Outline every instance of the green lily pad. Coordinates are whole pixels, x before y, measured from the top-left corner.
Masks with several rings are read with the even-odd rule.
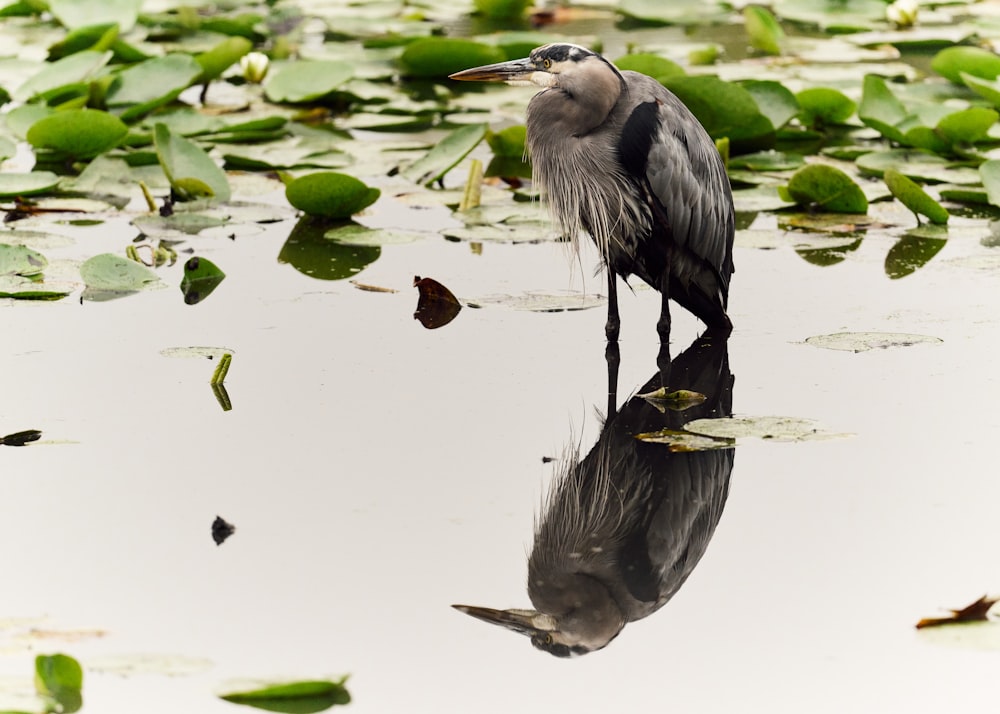
[[[88,289],[103,292],[128,293],[160,286],[161,281],[155,273],[141,264],[118,255],[105,253],[95,256],[84,262],[80,268],[81,275]]]
[[[995,106],[1000,106],[1000,82],[979,78],[964,72],[962,72],[960,76],[963,83],[970,89],[988,101]]]
[[[892,194],[908,208],[916,214],[926,216],[932,223],[939,224],[948,223],[949,215],[946,209],[929,195],[916,183],[895,169],[888,169],[883,173],[883,178]]]
[[[63,87],[87,81],[111,60],[113,54],[109,51],[88,51],[80,52],[47,64],[37,74],[30,78],[13,93],[13,98],[19,101],[25,101],[57,91]]]
[[[332,92],[350,79],[354,72],[350,64],[345,62],[329,60],[301,60],[293,62],[281,63],[275,62],[264,83],[265,96],[270,102],[293,103],[301,103],[319,100]]]
[[[629,18],[640,21],[661,24],[678,24],[683,25],[696,24],[725,19],[731,6],[721,4],[713,0],[674,0],[667,2],[660,0],[621,0],[618,4],[618,11]]]
[[[784,32],[775,17],[764,7],[751,5],[744,7],[743,12],[744,23],[750,45],[753,49],[767,55],[780,55],[785,37]]]
[[[511,158],[519,160],[526,154],[526,127],[521,124],[504,128],[498,132],[488,131],[485,138],[495,157]]]
[[[615,60],[614,64],[621,70],[631,70],[647,75],[661,82],[666,78],[686,74],[685,70],[678,64],[664,57],[649,53],[636,53],[622,56]]]
[[[286,197],[291,205],[309,215],[333,219],[345,219],[371,205],[377,200],[381,193],[379,189],[370,187],[363,182],[351,176],[335,172],[319,172],[299,177],[286,185]]]
[[[202,67],[192,56],[182,53],[174,53],[161,57],[156,57],[140,63],[121,72],[108,88],[107,99],[108,106],[120,110],[120,117],[126,121],[132,120],[172,101],[198,78],[202,72]]]
[[[906,347],[921,344],[939,344],[944,341],[939,338],[916,334],[877,332],[844,332],[810,337],[804,343],[821,348],[853,352],[857,353],[877,349],[884,349],[894,347]]]
[[[523,15],[528,6],[532,4],[532,0],[474,0],[474,7],[477,13],[490,18],[518,18]]]
[[[735,439],[711,437],[682,430],[668,429],[664,429],[654,432],[645,432],[634,435],[636,439],[649,443],[668,445],[670,451],[680,453],[734,448],[736,444]]]
[[[742,147],[758,148],[756,144],[764,143],[774,137],[775,128],[769,119],[763,114],[754,97],[748,90],[737,84],[725,81],[713,76],[677,76],[667,78],[662,84],[679,97],[698,119],[713,139],[728,137],[733,144]]]
[[[780,129],[800,112],[800,107],[794,94],[780,83],[768,80],[747,80],[740,82],[740,86],[750,93],[757,105],[759,110],[770,122],[774,129]]]
[[[184,274],[180,286],[186,304],[195,304],[207,298],[225,278],[225,273],[209,260],[195,255],[186,261],[184,267]]]
[[[471,124],[453,131],[438,143],[422,157],[418,159],[402,170],[401,174],[406,178],[417,183],[427,185],[443,177],[445,173],[461,161],[486,135],[488,127],[486,124]]]
[[[978,170],[987,193],[989,203],[996,206],[1000,206],[1000,160],[990,160],[981,164]]]
[[[889,149],[891,150],[871,152],[858,157],[856,164],[861,173],[881,177],[886,169],[894,169],[915,180],[940,182],[964,185],[980,184],[981,180],[980,174],[976,169],[949,161],[928,151],[917,149]]]
[[[348,704],[352,699],[345,685],[347,676],[336,681],[326,680],[311,680],[271,684],[254,689],[219,695],[223,700],[233,703],[246,705],[270,711],[304,714],[322,711],[332,706]]]
[[[237,62],[253,48],[253,43],[245,37],[234,36],[225,38],[222,42],[210,49],[195,56],[195,59],[203,70],[197,80],[198,84],[218,78],[230,67]]]
[[[68,156],[79,158],[90,158],[118,146],[128,133],[128,129],[120,119],[106,112],[92,109],[70,109],[57,112],[36,122],[27,132],[27,141],[37,148],[46,149]]]
[[[945,48],[935,55],[931,63],[931,69],[952,82],[958,84],[963,84],[961,74],[965,73],[982,79],[993,80],[1000,76],[1000,58],[992,52],[978,47],[968,46],[959,46]]]
[[[47,259],[41,254],[23,245],[11,245],[0,243],[0,275],[12,275],[26,277],[41,275],[48,263]]]
[[[38,655],[35,660],[35,687],[40,695],[54,703],[57,712],[70,713],[78,711],[82,706],[83,671],[76,659],[64,654]]]
[[[438,77],[442,78],[459,71],[477,66],[501,62],[507,59],[505,53],[498,47],[466,39],[446,37],[429,37],[416,40],[407,45],[400,57],[400,64],[405,74],[411,77]]]
[[[48,0],[48,7],[59,22],[69,29],[104,23],[116,23],[123,33],[130,31],[136,23],[142,0]]]
[[[57,186],[62,179],[55,174],[47,171],[34,171],[25,173],[0,173],[0,197],[8,197],[27,196],[46,192]]]
[[[826,87],[814,87],[798,92],[795,96],[801,110],[800,116],[803,123],[809,126],[820,126],[843,123],[853,115],[858,105],[841,92],[835,89]]]
[[[166,175],[175,194],[182,200],[204,197],[213,197],[221,201],[227,201],[230,197],[230,187],[224,171],[195,143],[183,137],[173,135],[165,125],[159,123],[155,125],[154,136],[157,157]]]
[[[779,187],[779,195],[790,198],[801,205],[815,206],[824,211],[839,213],[866,213],[868,209],[868,202],[863,191],[847,174],[835,167],[823,164],[812,164],[801,169],[794,174],[783,191]]]
[[[905,106],[891,91],[882,77],[870,74],[864,77],[862,99],[858,111],[859,118],[867,125],[875,129],[888,139],[901,143],[907,143],[903,132],[899,129],[899,125],[910,116]]]
[[[884,266],[887,276],[891,279],[898,279],[909,275],[927,263],[939,252],[943,249],[947,242],[946,238],[907,234],[902,237],[887,253]]]

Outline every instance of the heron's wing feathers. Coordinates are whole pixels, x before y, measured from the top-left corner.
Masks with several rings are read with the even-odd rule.
[[[679,99],[652,78],[632,72],[623,72],[629,87],[630,96],[635,105],[625,125],[622,146],[622,162],[633,170],[643,167],[650,188],[666,212],[673,240],[712,266],[718,266],[718,277],[726,295],[732,270],[732,244],[735,227],[733,206],[728,179],[723,162],[713,142],[696,118]]]

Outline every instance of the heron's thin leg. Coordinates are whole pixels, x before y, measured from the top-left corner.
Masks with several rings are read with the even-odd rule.
[[[669,306],[669,284],[670,278],[669,261],[662,274],[660,287],[661,297],[661,312],[660,317],[657,323],[657,330],[662,345],[668,343],[671,329],[671,320]]]
[[[660,383],[662,388],[667,391],[673,391],[670,382],[671,361],[669,345],[669,341],[662,341],[657,356],[657,364],[660,374]]]
[[[617,409],[617,385],[620,360],[620,353],[618,343],[614,341],[609,341],[606,347],[606,357],[608,372],[608,408],[606,414],[606,418],[610,420]]]
[[[616,280],[617,276],[610,266],[606,266],[608,278],[608,316],[606,326],[606,334],[608,342],[617,342],[620,330],[620,319],[618,309],[617,289]]]

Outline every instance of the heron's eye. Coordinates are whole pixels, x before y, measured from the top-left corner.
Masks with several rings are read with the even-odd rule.
[[[544,641],[546,645],[550,645],[552,644],[554,640],[551,634],[546,634],[545,639]],[[546,60],[546,63],[550,63],[549,60]]]
[[[544,69],[550,69],[552,64],[551,60],[549,59],[544,59],[542,64]]]

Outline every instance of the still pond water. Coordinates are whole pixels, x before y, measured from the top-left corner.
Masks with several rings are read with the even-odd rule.
[[[434,277],[463,299],[604,290],[589,250],[576,266],[561,244],[485,244],[481,249],[436,237],[389,247],[355,279],[396,293],[363,291],[346,281],[318,281],[277,260],[295,220],[288,219],[232,241],[197,237],[189,245],[225,268],[228,278],[204,303],[186,306],[175,287],[111,301],[3,304],[1,433],[40,428],[42,442],[0,452],[0,542],[5,543],[0,634],[0,705],[27,707],[33,654],[64,650],[85,664],[85,712],[237,711],[213,696],[238,678],[295,679],[350,674],[353,712],[596,712],[650,710],[697,712],[981,711],[996,702],[997,638],[947,645],[948,634],[915,632],[916,620],[999,589],[1000,489],[993,448],[998,428],[998,264],[985,219],[956,219],[960,230],[930,263],[903,279],[889,280],[883,262],[899,235],[873,231],[841,262],[824,268],[804,260],[791,246],[759,249],[749,232],[738,235],[730,306],[735,329],[728,343],[733,415],[808,418],[840,437],[794,443],[748,438],[737,445],[726,504],[706,553],[682,589],[659,612],[629,625],[605,650],[567,661],[533,650],[527,640],[459,614],[451,603],[527,608],[526,565],[536,515],[555,473],[551,458],[576,445],[585,455],[600,435],[607,396],[603,309],[532,313],[503,304],[464,309],[447,327],[427,331],[414,318],[413,275]],[[621,293],[622,332],[618,406],[657,373],[656,293]],[[383,179],[384,198],[361,220],[369,225],[438,232],[457,224],[446,209],[414,209],[392,197],[399,184]],[[816,348],[806,338],[840,332],[905,333],[939,338],[941,343],[854,352]],[[214,362],[164,357],[163,349],[188,346],[229,347],[235,354],[226,384],[233,409],[224,412],[208,384]],[[124,220],[90,228],[65,227],[91,253],[120,250],[135,234]],[[676,307],[671,349],[675,358],[697,339],[700,325]],[[216,547],[209,528],[218,514],[237,527],[231,539]],[[180,282],[180,264],[160,273],[172,287]]]

